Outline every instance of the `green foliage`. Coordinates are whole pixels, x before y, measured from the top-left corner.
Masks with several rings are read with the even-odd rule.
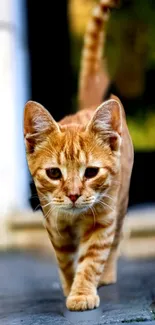
[[[155,69],[155,41],[154,37],[155,33],[155,0],[134,0],[132,6],[126,7],[125,6],[120,10],[114,11],[110,20],[108,29],[106,46],[105,51],[105,56],[107,57],[109,70],[112,80],[115,75],[117,68],[119,64],[120,52],[126,41],[123,36],[124,29],[135,21],[136,22],[144,23],[144,31],[146,27],[146,33],[143,35],[139,34],[142,39],[139,41],[145,43],[145,37],[147,37],[146,42],[146,52],[147,58],[146,63],[145,70]],[[129,129],[133,140],[134,146],[136,150],[155,150],[155,103],[153,108],[147,107],[147,113],[146,117],[142,112],[146,111],[146,107],[141,106],[141,115],[137,115],[137,109],[135,106],[135,116],[131,117],[127,117]],[[74,109],[77,103],[77,96],[78,80],[80,68],[80,64],[81,52],[83,44],[83,36],[79,37],[72,33],[70,33],[71,47],[71,51],[73,78],[73,92],[72,101]]]
[[[151,112],[151,110],[147,115],[146,117],[134,116],[136,117],[128,117],[127,120],[128,125],[129,129],[133,142],[135,150],[144,150],[146,151],[155,150],[155,112]]]

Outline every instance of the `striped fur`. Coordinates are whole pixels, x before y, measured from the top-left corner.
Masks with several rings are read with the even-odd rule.
[[[81,66],[80,76],[79,81],[79,105],[81,109],[88,107],[101,104],[102,99],[105,94],[109,84],[109,77],[106,65],[106,59],[103,60],[106,37],[107,24],[109,20],[110,14],[110,10],[119,6],[119,0],[100,0],[99,2],[93,10],[92,15],[88,24],[85,35],[84,40],[84,45],[82,53]]]
[[[62,286],[66,301],[67,308],[71,310],[81,310],[92,309],[99,306],[99,297],[97,293],[98,286],[115,282],[117,275],[117,265],[118,249],[122,233],[123,220],[127,209],[129,188],[133,162],[133,148],[131,139],[128,131],[124,109],[119,99],[113,96],[110,100],[106,101],[98,107],[79,110],[76,114],[66,117],[58,123],[53,118],[46,109],[36,102],[29,101],[25,106],[24,121],[24,134],[28,165],[36,186],[38,194],[44,214],[44,224],[55,252]],[[101,14],[101,9],[107,15],[106,8],[113,5],[113,1],[103,0],[95,13],[94,22],[99,29],[105,19]],[[84,69],[89,67],[88,72],[97,67],[92,59],[94,65],[83,65]],[[88,174],[89,167],[95,168],[95,174]],[[58,177],[53,179],[53,168]],[[99,51],[98,37],[95,44]]]

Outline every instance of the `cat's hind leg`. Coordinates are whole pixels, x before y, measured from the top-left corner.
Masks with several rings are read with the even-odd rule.
[[[117,279],[117,268],[118,250],[116,248],[112,248],[111,252],[110,253],[109,257],[105,266],[105,268],[101,276],[99,283],[99,287],[103,285],[107,285],[116,283]]]
[[[120,245],[123,238],[124,233],[123,224],[123,220],[125,216],[126,210],[126,204],[124,204],[124,206],[122,209],[121,214],[119,214],[117,225],[115,232],[115,236],[114,239],[109,256],[106,263],[105,267],[99,281],[99,286],[112,284],[116,283],[117,279],[117,262],[118,258],[120,255]]]

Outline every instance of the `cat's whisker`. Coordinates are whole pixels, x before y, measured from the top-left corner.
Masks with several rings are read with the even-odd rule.
[[[93,216],[94,226],[95,227],[96,222],[95,213],[93,207],[90,206],[90,208],[92,212]]]
[[[48,201],[46,200],[48,199],[46,195],[42,194],[42,193],[39,189],[38,191],[40,198],[40,199]],[[37,195],[36,196],[37,198]]]
[[[45,219],[47,219],[49,215],[52,210],[52,207],[51,210],[50,208],[44,216]]]
[[[39,203],[34,210],[35,213],[36,211],[39,207],[42,207],[40,203]]]
[[[55,223],[55,227],[57,232],[62,239],[63,237],[60,233],[59,229],[58,228],[58,212],[57,210],[54,217]],[[56,209],[56,207],[51,207],[48,211],[45,216],[45,219],[47,219],[50,213],[55,211]],[[51,204],[51,203],[52,202],[48,203]]]
[[[38,195],[36,194],[34,195],[32,195],[31,198],[38,198]]]
[[[107,207],[113,211],[115,211],[111,206],[106,203],[99,200],[98,199],[98,203],[104,207],[104,208]]]
[[[106,194],[102,196],[104,197],[102,198],[107,198],[111,199],[114,203],[116,202],[116,198],[114,198]]]
[[[39,200],[39,198],[38,194],[35,194],[30,197],[33,199],[38,198]],[[45,195],[43,196],[41,192],[39,193],[41,193],[40,198],[41,200],[42,198],[42,200],[46,198],[47,199]],[[39,191],[38,190],[38,192],[39,192]]]
[[[54,211],[55,209],[55,207],[51,207],[47,212],[45,215],[45,219],[47,219],[50,213]]]
[[[58,210],[56,213],[55,222],[55,226],[58,234],[61,238],[65,238],[60,234],[60,232],[58,228]]]
[[[80,219],[83,219],[81,220],[86,219],[86,215],[85,215],[82,213],[80,213]]]
[[[39,190],[38,191],[38,192],[40,196],[41,197],[47,199],[47,196],[44,194]]]
[[[51,210],[48,210],[48,211],[44,216],[45,221],[47,218],[48,220],[49,213],[50,215]]]
[[[52,201],[50,201],[50,202],[42,206],[42,208],[44,208],[52,204]]]

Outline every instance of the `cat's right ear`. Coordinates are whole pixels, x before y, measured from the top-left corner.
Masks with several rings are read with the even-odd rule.
[[[50,114],[43,106],[36,102],[32,101],[28,101],[25,106],[24,113],[24,136],[27,153],[33,153],[36,145],[44,140],[49,133],[52,132],[60,132],[59,126]]]

